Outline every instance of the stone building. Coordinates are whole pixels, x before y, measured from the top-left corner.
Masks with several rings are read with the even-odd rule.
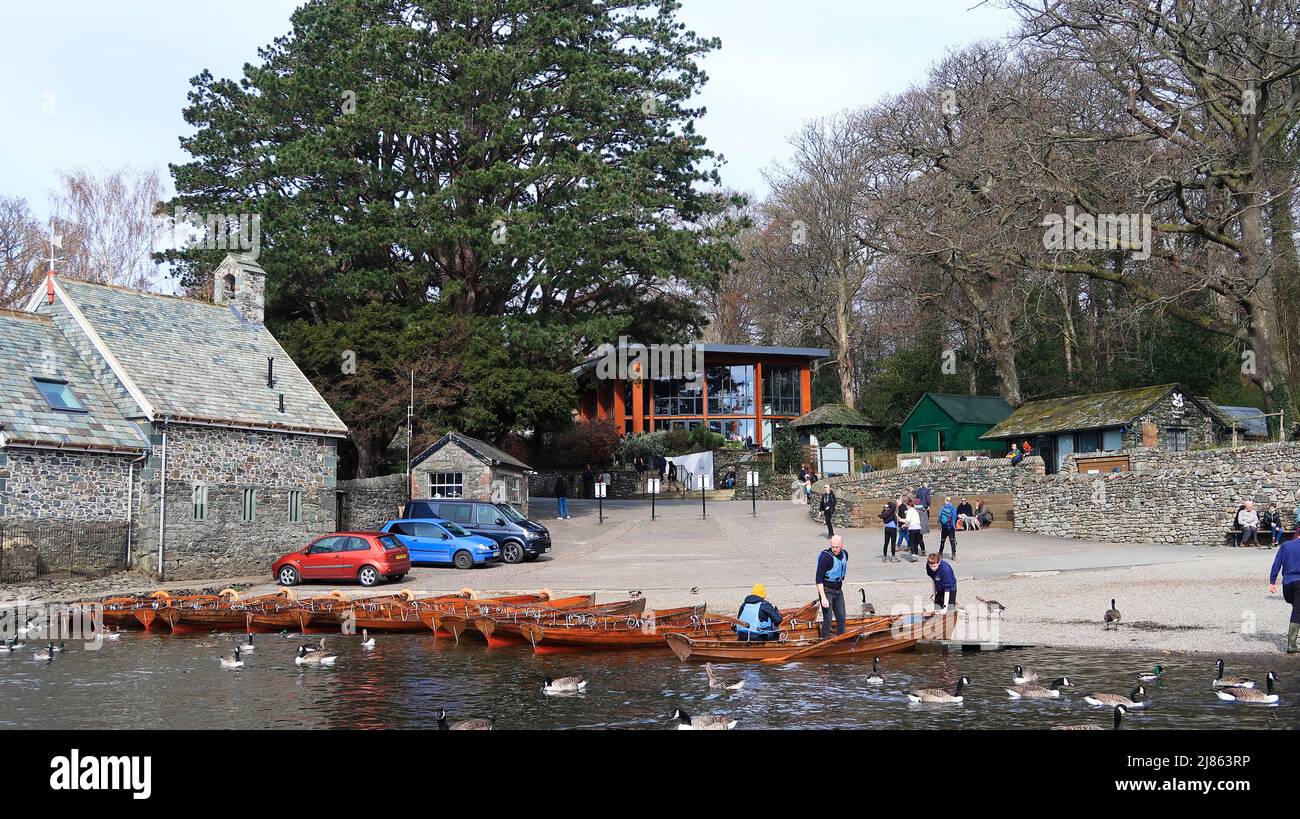
[[[319,533],[333,531],[336,518],[336,446],[348,430],[263,324],[265,271],[248,258],[229,255],[215,271],[212,303],[51,276],[22,313],[0,316],[0,425],[0,519],[83,520],[130,520],[132,565],[174,579],[266,571],[275,556]]]
[[[513,504],[522,514],[527,515],[529,492],[528,475],[535,471],[526,464],[487,443],[454,432],[449,432],[411,460],[411,493],[414,498],[459,498]]]
[[[1219,444],[1231,435],[1231,427],[1216,413],[1176,383],[1126,390],[1027,402],[980,437],[989,442],[1001,441],[1005,451],[1011,443],[1031,442],[1034,454],[1042,457],[1050,474],[1060,470],[1070,454],[1106,453],[1138,448],[1153,448],[1171,451],[1182,451]]]

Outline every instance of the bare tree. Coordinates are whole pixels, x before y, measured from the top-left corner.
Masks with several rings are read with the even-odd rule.
[[[14,308],[19,306],[35,289],[40,276],[43,245],[40,226],[32,216],[27,202],[21,198],[0,196],[0,276],[0,308]]]
[[[55,230],[63,236],[63,260],[57,269],[75,278],[130,287],[143,290],[149,289],[156,280],[156,268],[151,256],[155,249],[160,223],[155,214],[164,193],[160,174],[155,170],[118,169],[97,174],[81,167],[61,174],[60,188],[53,197]]]

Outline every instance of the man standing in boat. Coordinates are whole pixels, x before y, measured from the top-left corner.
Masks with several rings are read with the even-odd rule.
[[[776,639],[779,633],[778,628],[782,620],[782,616],[777,608],[767,600],[765,586],[760,583],[753,585],[751,593],[744,600],[737,615],[747,626],[736,625],[735,629],[739,640],[764,641]]]
[[[842,586],[847,570],[848,553],[843,548],[843,539],[839,534],[831,538],[830,547],[819,554],[816,573],[816,583],[822,611],[821,636],[824,639],[831,637],[831,617],[834,616],[836,623],[836,634],[844,634],[846,627],[846,614]]]

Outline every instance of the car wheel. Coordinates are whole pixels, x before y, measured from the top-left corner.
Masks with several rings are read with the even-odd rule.
[[[506,541],[501,547],[502,560],[506,563],[511,564],[518,564],[523,562],[525,556],[523,548],[520,543],[513,541]]]
[[[400,574],[392,575],[387,575],[386,578],[388,581],[394,583],[399,582],[406,576],[405,572]]]
[[[468,552],[464,551],[458,551],[453,558],[453,562],[456,568],[464,570],[473,568],[474,562],[472,555]]]
[[[280,585],[287,586],[292,586],[296,585],[300,582],[300,578],[299,574],[295,568],[291,566],[283,566],[280,570],[277,576],[277,580]]]
[[[379,573],[373,566],[364,566],[358,573],[358,582],[363,586],[368,587],[375,586],[379,581]]]

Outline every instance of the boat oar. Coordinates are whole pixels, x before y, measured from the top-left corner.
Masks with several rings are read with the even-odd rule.
[[[818,641],[806,647],[782,656],[766,658],[759,661],[765,664],[773,664],[787,662],[815,652],[828,646],[859,637],[867,631],[869,626],[846,630],[843,634],[827,639]]]

